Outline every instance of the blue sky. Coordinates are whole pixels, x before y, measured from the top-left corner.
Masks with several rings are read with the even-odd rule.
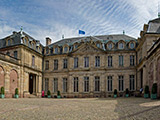
[[[21,26],[23,26],[23,30],[27,33],[31,35],[31,36],[45,44],[45,38],[50,37],[53,43],[54,42],[61,39],[63,34],[65,38],[76,37],[78,36],[78,30],[80,29],[85,31],[87,36],[97,35],[116,34],[122,34],[124,29],[126,34],[132,36],[136,38],[138,37],[140,32],[143,28],[143,24],[147,22],[152,19],[157,18],[158,10],[158,0],[0,0],[0,38],[5,37],[13,32],[11,31],[19,31]]]

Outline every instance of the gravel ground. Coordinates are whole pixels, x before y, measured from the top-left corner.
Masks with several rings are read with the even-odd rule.
[[[160,120],[160,101],[158,100],[153,100],[141,98],[105,98],[107,99],[99,98],[87,98],[83,99],[79,98],[75,99],[55,99],[49,98],[51,99],[43,98],[22,98],[20,99],[0,99],[0,120]]]

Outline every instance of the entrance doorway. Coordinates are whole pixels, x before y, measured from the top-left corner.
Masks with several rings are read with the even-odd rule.
[[[32,94],[34,93],[32,92],[36,92],[34,90],[36,82],[35,77],[37,75],[31,74],[29,74],[29,93]]]

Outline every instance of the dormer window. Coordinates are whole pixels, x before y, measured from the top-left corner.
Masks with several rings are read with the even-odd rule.
[[[75,45],[75,49],[78,48],[78,45]]]
[[[68,47],[66,47],[68,46],[64,47],[64,51],[65,53],[68,52]]]
[[[108,45],[108,49],[112,49],[112,43],[109,43]]]
[[[34,50],[34,44],[32,42],[32,47]]]
[[[119,49],[124,49],[124,45],[121,41],[121,43],[119,43]]]
[[[54,51],[56,55],[58,52],[58,48],[56,47]]]
[[[135,46],[133,42],[131,44],[130,42],[130,47],[132,50]]]
[[[11,39],[8,39],[8,46],[11,45]]]
[[[99,48],[100,48],[100,44],[98,43],[95,45]]]
[[[49,49],[47,47],[46,49],[46,54],[50,53],[49,52]]]

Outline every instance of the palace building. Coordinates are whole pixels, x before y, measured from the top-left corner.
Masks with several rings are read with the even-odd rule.
[[[129,89],[130,95],[134,95],[134,92],[148,85],[150,86],[150,92],[153,83],[158,83],[158,95],[160,98],[160,61],[159,56],[160,48],[160,18],[157,18],[144,25],[143,31],[140,32],[140,38],[137,39],[123,34],[88,36],[62,39],[57,42],[53,43],[50,38],[46,38],[46,46],[44,46],[37,40],[22,31],[18,32],[12,32],[14,33],[0,40],[0,87],[4,86],[5,90],[5,97],[13,97],[15,93],[15,88],[19,89],[20,97],[29,97],[33,96],[41,97],[41,92],[44,91],[46,95],[48,90],[51,90],[52,97],[56,97],[58,91],[60,91],[62,97],[105,97],[112,96],[114,89],[118,89],[118,96],[123,96],[127,88]]]

